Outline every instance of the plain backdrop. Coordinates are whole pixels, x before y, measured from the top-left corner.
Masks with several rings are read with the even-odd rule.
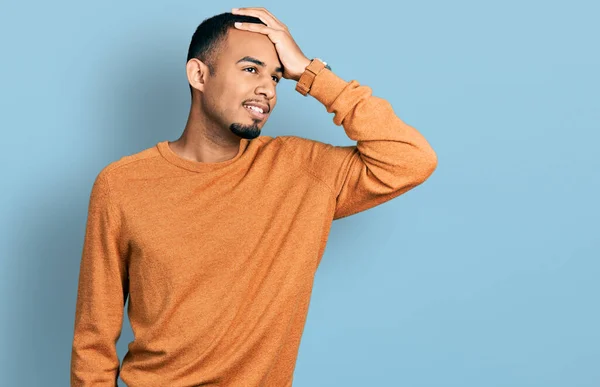
[[[599,158],[600,101],[598,1],[371,1],[364,3],[304,0],[295,2],[265,1],[260,5],[225,1],[159,1],[97,2],[63,1],[3,1],[0,13],[0,122],[1,136],[0,386],[68,386],[77,285],[89,196],[95,176],[106,164],[181,134],[190,108],[185,63],[190,38],[201,20],[234,7],[263,6],[286,24],[306,56],[323,58],[340,77],[372,87],[373,94],[390,101],[399,117],[423,133],[437,153],[439,166],[427,182],[394,200],[334,223],[324,257],[316,275],[308,317],[294,375],[294,387],[345,386],[476,387],[600,387],[600,315]],[[265,136],[296,135],[338,145],[354,144],[317,100],[296,93],[293,81],[285,80],[278,86],[278,104],[263,130]],[[121,360],[133,338],[127,317],[117,347]]]

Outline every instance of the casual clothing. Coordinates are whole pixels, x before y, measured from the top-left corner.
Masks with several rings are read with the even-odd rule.
[[[109,164],[99,172],[91,191],[79,281],[71,365],[71,386],[115,386],[119,374],[128,387],[177,386],[244,386],[291,387],[299,346],[307,315],[314,276],[324,252],[332,221],[369,209],[398,196],[424,182],[438,166],[436,154],[421,134],[397,117],[388,101],[372,95],[371,89],[353,80],[348,83],[326,68],[316,76],[310,94],[324,105],[336,125],[342,125],[349,138],[358,142],[355,146],[336,146],[295,136],[260,136],[252,140],[241,139],[237,156],[224,162],[204,163],[182,158],[171,150],[167,141]],[[115,344],[121,333],[125,302],[129,296],[128,317],[135,337],[120,367]]]

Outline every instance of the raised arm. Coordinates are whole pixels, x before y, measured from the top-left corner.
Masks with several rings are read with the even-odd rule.
[[[286,138],[286,144],[292,147],[301,154],[302,162],[321,180],[329,186],[336,198],[335,220],[366,210],[400,195],[422,183],[433,173],[437,166],[437,155],[427,141],[416,129],[402,121],[396,114],[388,101],[372,95],[371,88],[360,84],[354,80],[347,82],[328,69],[322,69],[315,78],[309,93],[323,104],[329,113],[334,113],[333,121],[337,126],[342,125],[348,137],[358,142],[353,146],[339,146],[292,136]]]

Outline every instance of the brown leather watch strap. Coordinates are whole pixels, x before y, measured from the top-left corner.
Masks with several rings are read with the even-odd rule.
[[[306,96],[310,90],[313,83],[314,79],[319,72],[324,68],[325,68],[325,64],[319,59],[316,58],[311,61],[302,74],[299,79],[296,86],[296,90],[302,94],[302,95]]]

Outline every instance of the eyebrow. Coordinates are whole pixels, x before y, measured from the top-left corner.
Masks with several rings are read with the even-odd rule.
[[[258,59],[250,56],[245,56],[236,62],[236,63],[245,62],[249,62],[254,63],[262,67],[266,67],[265,63]],[[282,67],[276,67],[275,69],[275,73],[276,72],[283,74],[283,70]]]

